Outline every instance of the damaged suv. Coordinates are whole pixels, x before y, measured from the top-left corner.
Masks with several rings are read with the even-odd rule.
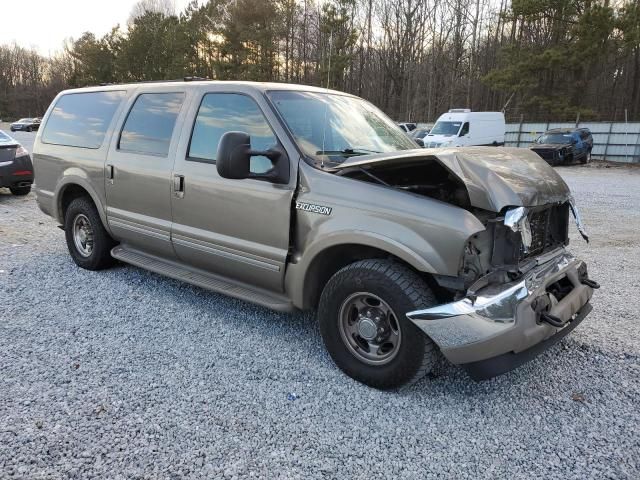
[[[486,147],[421,150],[387,117],[367,101],[340,92],[282,84],[196,81],[119,85],[64,91],[55,99],[44,118],[34,146],[38,205],[63,225],[70,254],[79,267],[97,271],[118,260],[276,310],[316,310],[322,339],[336,364],[351,377],[377,388],[395,388],[420,378],[432,368],[439,351],[452,362],[466,368],[475,379],[491,377],[519,365],[569,333],[591,311],[589,301],[597,284],[588,277],[587,266],[566,250],[571,213],[586,239],[570,190],[556,172],[530,150]]]

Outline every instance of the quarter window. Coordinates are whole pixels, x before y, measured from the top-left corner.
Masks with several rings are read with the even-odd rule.
[[[184,100],[184,93],[147,93],[139,95],[130,111],[121,133],[118,146],[120,150],[138,153],[167,156],[177,117]]]
[[[276,138],[262,112],[254,100],[245,95],[228,93],[211,93],[204,96],[197,115],[194,126],[188,153],[188,160],[202,161],[211,163],[215,163],[218,145],[222,136],[228,131],[241,131],[250,134],[252,150],[266,150],[278,143]],[[272,162],[266,157],[257,156],[251,158],[251,173],[265,173],[273,167]]]
[[[85,148],[98,149],[102,145],[108,128],[116,111],[125,95],[125,91],[104,91],[94,92],[66,94],[59,98],[51,113],[43,130],[42,139],[43,143]]]

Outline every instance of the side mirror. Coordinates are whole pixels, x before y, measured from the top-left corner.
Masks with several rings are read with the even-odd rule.
[[[218,146],[216,158],[216,167],[219,175],[224,178],[233,179],[244,179],[249,177],[250,173],[250,136],[243,132],[232,131],[224,134],[221,138]]]
[[[277,183],[288,183],[289,179],[289,167],[284,150],[279,147],[265,151],[257,151],[251,149],[250,136],[244,132],[235,131],[225,132],[221,138],[218,146],[216,158],[216,168],[219,175],[223,178],[234,179],[241,179],[252,178],[265,180]],[[256,174],[251,172],[251,156],[264,156],[270,159],[274,163],[274,168],[269,172],[262,174]]]

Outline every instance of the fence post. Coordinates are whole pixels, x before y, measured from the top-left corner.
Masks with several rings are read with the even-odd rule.
[[[628,143],[628,111],[625,107],[625,162],[628,162],[628,152],[629,148]]]
[[[517,141],[517,147],[520,148],[520,143],[522,130],[523,120],[523,114],[521,114],[520,117],[519,127]]]
[[[607,153],[610,141],[610,137],[612,132],[614,122],[612,121],[609,126],[609,131],[607,135],[603,157],[603,160],[607,161]]]

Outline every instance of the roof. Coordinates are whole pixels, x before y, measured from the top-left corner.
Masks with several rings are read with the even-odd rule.
[[[184,80],[155,81],[124,83],[104,84],[96,86],[92,86],[65,90],[63,93],[75,93],[95,91],[126,90],[134,89],[143,87],[147,90],[161,89],[172,86],[180,85],[181,87],[198,89],[199,88],[214,84],[217,86],[222,85],[226,85],[230,87],[241,87],[246,90],[253,90],[259,92],[264,92],[272,90],[287,90],[339,94],[353,96],[344,92],[329,89],[315,86],[288,83],[270,82],[232,81],[208,80],[192,80],[188,77]]]
[[[589,129],[585,127],[577,127],[575,128],[556,128],[547,130],[545,133],[571,133],[581,131],[589,131]]]

